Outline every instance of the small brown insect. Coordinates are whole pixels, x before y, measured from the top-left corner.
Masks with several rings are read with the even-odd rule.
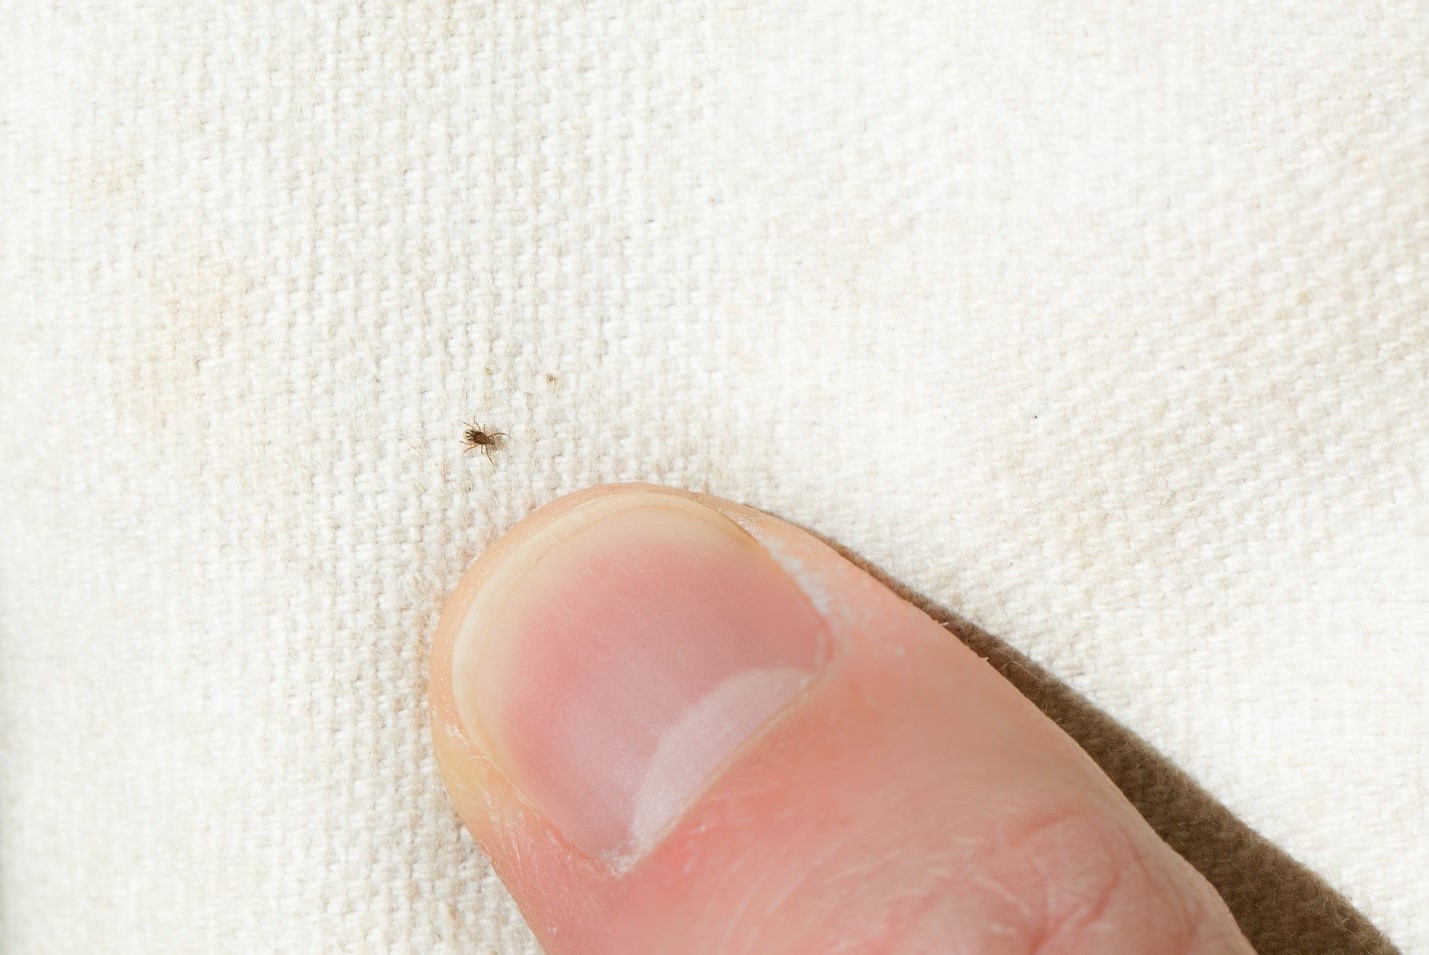
[[[463,433],[462,438],[466,452],[480,449],[490,459],[492,450],[500,447],[502,440],[507,436],[505,432],[489,431],[475,425],[468,424]]]

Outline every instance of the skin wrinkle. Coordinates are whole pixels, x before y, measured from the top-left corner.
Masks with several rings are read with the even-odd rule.
[[[891,917],[875,931],[855,939],[819,940],[833,946],[825,950],[832,951],[899,951],[898,943],[905,940],[921,926],[936,922],[938,904],[963,884],[963,872],[967,870],[967,857],[944,852],[935,854],[913,867],[926,875],[920,886],[909,890],[902,899],[890,899]],[[829,885],[851,882],[862,882],[875,877],[877,870],[907,870],[911,863],[900,855],[898,840],[894,839],[887,852],[836,874]],[[1025,920],[1018,928],[1008,927],[1007,937],[1025,936],[1034,916],[1028,902],[1000,883],[995,894],[1021,911]],[[765,917],[758,924],[777,924],[776,914],[783,901],[804,887],[810,879],[804,878],[786,887],[779,897],[764,907]],[[843,844],[834,844],[806,867],[806,874],[815,871],[830,857],[836,857],[845,850]],[[757,898],[763,894],[761,886],[754,886],[746,898]],[[732,929],[725,945],[714,950],[720,951],[737,951],[728,940],[732,937]],[[736,917],[737,924],[744,924],[743,914],[748,907],[747,900]]]
[[[714,951],[735,951],[735,933],[751,925],[755,926],[776,925],[769,913],[777,911],[777,904],[766,904],[763,908],[763,918],[750,918],[746,914],[752,909],[756,899],[765,894],[765,885],[769,878],[766,874],[745,888],[744,897],[730,917],[725,930],[725,944]],[[809,869],[805,869],[786,883],[786,894],[801,888],[809,882]],[[760,939],[756,932],[744,931],[749,940],[743,948],[750,952],[756,951]],[[776,865],[768,868],[775,869]]]
[[[746,924],[743,917],[751,902],[762,893],[756,890],[762,887],[762,883],[757,883],[744,893],[744,898],[736,912],[725,921],[725,945],[712,951],[736,951],[733,947],[735,931]],[[751,859],[760,853],[760,847],[750,846],[735,864],[729,868],[721,881],[725,884],[736,882],[738,874]],[[786,896],[806,883],[808,875],[807,868],[800,878],[790,880],[791,886],[786,892]],[[760,787],[756,786],[745,786],[742,795],[757,797]],[[750,939],[750,943],[746,950],[754,952],[759,941],[757,935]],[[762,877],[766,879],[778,868],[772,865],[766,867]],[[756,928],[762,924],[773,924],[770,920],[753,922]],[[789,845],[792,849],[793,839]]]
[[[1138,891],[1163,899],[1175,899],[1177,895],[1162,884],[1166,881],[1154,871],[1140,847],[1131,839],[1131,856],[1129,862],[1115,867],[1113,879],[1106,887],[1098,901],[1085,909],[1081,914],[1082,927],[1094,926],[1109,913],[1119,893],[1129,889],[1133,894]],[[1142,889],[1136,888],[1139,879]]]
[[[973,883],[982,890],[988,891],[1012,905],[1016,909],[1024,922],[1030,922],[1034,917],[1033,908],[1021,895],[1005,884],[1004,879],[987,872],[979,872]]]
[[[764,906],[765,917],[753,923],[756,929],[764,925],[777,925],[780,921],[775,914],[783,904],[806,886],[816,881],[816,873],[829,857],[836,857],[846,851],[844,840],[830,839],[823,843],[823,852],[811,859],[802,859],[798,877],[787,881],[779,895]],[[797,808],[791,805],[783,810],[783,816],[793,826],[802,828],[806,822],[798,813]],[[758,797],[758,793],[762,787],[746,785],[740,795]],[[747,909],[750,901],[757,894],[750,892],[740,907],[740,913]],[[751,940],[749,951],[759,951],[757,933]],[[739,919],[731,922],[731,930],[738,925]],[[792,846],[798,841],[790,839],[788,844]],[[769,783],[768,788],[774,788],[778,783]],[[770,871],[774,871],[775,867],[770,867]]]
[[[1124,834],[1129,857],[1109,847],[1105,855],[1113,867],[1112,880],[1090,895],[1088,901],[1059,916],[1047,901],[1047,887],[1063,883],[1067,873],[1035,863],[1036,888],[1044,900],[1039,916],[1026,891],[1020,893],[983,873],[974,884],[1016,907],[1024,917],[1021,922],[985,931],[981,938],[1000,936],[1025,955],[1046,955],[1067,950],[1066,943],[1074,940],[1108,913],[1120,892],[1142,892],[1160,882],[1157,871],[1128,835]],[[830,950],[899,953],[920,928],[936,926],[940,901],[953,896],[966,884],[961,873],[969,867],[967,859],[946,859],[942,861],[957,863],[951,868],[932,863],[926,870],[933,878],[915,896],[918,902],[876,932]],[[1023,852],[1036,856],[1037,836],[1051,829],[1077,824],[1085,818],[1081,813],[1042,820],[1018,838],[992,851],[992,855],[1017,859]],[[1197,932],[1187,935],[1185,922],[1174,935],[1157,934],[1158,943],[1168,942],[1176,946],[1167,955],[1198,951]],[[865,865],[844,874],[839,881],[852,880],[872,866]],[[1096,822],[1098,840],[1106,842],[1109,827]],[[1156,899],[1154,889],[1147,896]]]
[[[804,876],[795,883],[786,884],[783,891],[766,906],[764,922],[768,924],[776,924],[776,914],[789,898],[813,878],[813,873],[822,868],[829,858],[838,856],[846,851],[844,843],[833,839],[826,841],[823,851],[808,863]],[[837,873],[831,884],[836,885],[841,882],[857,878],[859,872],[874,867],[874,860],[870,859],[865,863]]]
[[[1040,918],[1026,896],[997,881],[995,886],[988,886],[989,874],[997,868],[992,860],[1001,856],[1016,858],[1022,853],[1027,842],[1056,821],[1048,819],[1035,824],[1015,840],[966,838],[958,841],[970,850],[966,853],[940,853],[918,868],[931,877],[921,888],[910,894],[918,900],[915,906],[896,920],[882,927],[879,933],[862,937],[860,951],[868,950],[867,945],[876,944],[880,950],[897,951],[894,944],[908,936],[937,912],[939,902],[945,898],[966,896],[964,890],[971,884],[979,887],[1013,906],[1022,916],[1020,922],[1007,926],[1004,934],[1010,939],[1034,935],[1026,943],[1028,950],[1034,945],[1039,923],[1044,924],[1048,916],[1045,898]],[[854,881],[868,865],[842,874],[838,881]],[[963,873],[982,870],[975,882],[969,883]],[[1039,869],[1038,887],[1042,887],[1046,874]],[[895,860],[895,867],[906,867],[906,860]],[[983,862],[974,862],[980,856]]]
[[[1031,907],[1036,913],[1026,924],[1023,930],[1031,933],[1027,951],[1034,952],[1042,949],[1046,941],[1058,934],[1065,918],[1075,916],[1075,906],[1070,915],[1058,917],[1049,892],[1050,887],[1063,884],[1067,874],[1058,870],[1060,863],[1049,872],[1041,855],[1046,849],[1039,847],[1039,839],[1049,833],[1056,835],[1058,831],[1077,824],[1083,817],[1079,811],[1067,810],[1043,818],[1017,834],[1011,841],[995,846],[987,863],[987,871],[991,871],[999,858],[1030,862],[1037,876],[1034,888],[1039,889],[1040,905]],[[1105,848],[1105,844],[1098,833],[1097,849]],[[1052,848],[1061,848],[1054,840]]]
[[[881,937],[873,940],[875,947],[872,951],[893,954],[905,951],[905,946],[913,931],[923,924],[923,920],[935,912],[944,897],[935,887],[931,887],[920,894],[918,903],[901,919],[887,924]]]
[[[768,923],[774,924],[774,914],[791,899],[802,886],[815,882],[819,872],[826,864],[828,860],[846,852],[847,842],[846,838],[830,838],[823,843],[823,851],[815,858],[810,860],[803,866],[802,873],[796,884],[786,885],[780,895],[765,909],[769,915]],[[808,821],[799,816],[797,808],[791,805],[786,811],[796,825],[803,827]],[[839,830],[839,836],[844,836],[844,830]]]
[[[745,925],[744,914],[753,900],[763,888],[763,883],[775,867],[769,866],[762,872],[756,871],[755,880],[744,888],[742,901],[736,910],[726,916],[717,912],[712,916],[707,914],[706,919],[717,924],[723,922],[725,928],[723,944],[711,951],[738,951],[734,946],[734,938],[737,931]],[[738,877],[750,860],[760,854],[756,847],[747,847],[746,851],[742,852],[737,861],[728,867],[721,881],[721,887],[737,881]],[[724,899],[724,891],[717,890],[709,896],[714,899]]]
[[[904,895],[891,898],[889,917],[881,935],[870,936],[870,941],[877,941],[881,938],[897,939],[906,934],[906,927],[914,925],[942,899],[959,880],[959,873],[966,861],[955,853],[944,851],[932,852],[915,864],[903,855],[907,841],[901,841],[892,833],[885,833],[890,848],[861,865],[851,866],[836,874],[829,885],[856,884],[851,887],[856,891],[866,885],[880,885],[879,873],[887,869],[895,880],[899,872],[916,870],[921,875],[917,884],[909,887]],[[899,911],[905,900],[914,901],[908,912]],[[902,922],[903,929],[895,928]]]
[[[1111,882],[1100,889],[1093,895],[1090,905],[1085,908],[1073,908],[1048,931],[1040,931],[1033,952],[1049,951],[1063,938],[1087,933],[1088,928],[1094,926],[1106,915],[1118,893],[1127,883],[1127,867],[1117,864]],[[1057,874],[1042,873],[1042,880],[1055,879]],[[1140,866],[1145,865],[1138,860],[1134,865]]]
[[[1064,943],[1072,939],[1071,950],[1078,948],[1075,941],[1105,917],[1128,890],[1134,904],[1139,896],[1151,904],[1150,910],[1164,931],[1156,933],[1159,940],[1174,941],[1179,950],[1188,951],[1187,914],[1182,908],[1173,917],[1175,926],[1166,923],[1164,872],[1161,866],[1151,863],[1130,833],[1091,811],[1073,811],[1051,816],[996,850],[996,855],[1015,859],[1024,858],[1031,862],[1043,900],[1041,916],[1028,925],[1034,928],[1027,951],[1032,954],[1067,950]],[[1065,908],[1053,901],[1049,889],[1073,884],[1061,862],[1046,858],[1048,834],[1052,839],[1050,849],[1059,853],[1088,851],[1081,858],[1090,858],[1096,865],[1088,876],[1077,872],[1077,877],[1098,880],[1091,892]],[[1123,912],[1148,911],[1148,906],[1135,904],[1120,907]],[[1070,847],[1062,842],[1062,833],[1070,833]]]
[[[1102,885],[1103,863],[1120,855],[1111,845],[1100,822],[1091,822],[1086,831],[1094,836],[1094,847],[1082,857],[1090,860],[1096,865],[1090,874],[1077,873],[1076,882],[1061,870],[1062,860],[1049,860],[1043,856],[1042,838],[1051,835],[1050,851],[1066,852],[1059,836],[1070,831],[1076,848],[1080,848],[1080,827],[1087,817],[1072,812],[1035,825],[1030,831],[1021,834],[1010,848],[1016,858],[1029,858],[1037,875],[1036,886],[1042,889],[1041,917],[1036,920],[1033,951],[1041,950],[1086,912],[1087,901],[1082,879],[1089,878],[1098,882],[1090,894],[1090,907],[1097,913],[1104,912],[1111,892],[1123,879],[1124,864],[1113,861],[1111,883]],[[1053,902],[1051,887],[1072,887],[1076,890],[1072,905],[1064,911],[1065,903],[1059,904]]]
[[[768,948],[763,943],[760,933],[769,931],[768,927],[781,925],[773,913],[778,911],[777,904],[765,904],[759,917],[745,916],[752,908],[750,902],[765,893],[750,891],[733,920],[727,936],[731,942],[731,951],[735,950],[732,945],[736,928],[742,928],[747,941],[743,946],[743,952],[757,953]],[[812,864],[785,882],[785,899],[791,891],[799,891],[812,882]],[[758,885],[761,891],[768,880],[767,875]],[[717,953],[723,949],[712,949]]]
[[[872,950],[862,946],[857,951],[887,952],[891,953],[900,951],[899,945],[906,942],[912,931],[920,925],[925,917],[934,912],[954,883],[956,876],[947,870],[939,867],[932,870],[932,878],[929,884],[908,893],[909,900],[916,900],[906,910],[902,910],[904,903],[901,899],[875,934],[866,938],[864,945],[873,945]],[[896,850],[890,850],[887,859],[896,854]]]
[[[839,942],[830,952],[885,953],[891,954],[924,950],[908,948],[911,938],[928,938],[928,929],[941,929],[941,904],[947,899],[957,897],[967,884],[966,878],[967,858],[947,853],[936,853],[926,864],[917,867],[928,877],[920,888],[910,891],[893,906],[895,913],[877,932]],[[1019,927],[1009,926],[1006,932],[984,925],[982,937],[1004,935],[1010,942],[1026,932],[1025,924]],[[994,894],[1030,914],[1026,901],[1003,885]],[[896,859],[897,850],[891,848],[883,858],[896,868],[906,868],[906,860]],[[839,881],[851,880],[858,874],[850,871]],[[968,952],[983,951],[979,948],[969,948]]]

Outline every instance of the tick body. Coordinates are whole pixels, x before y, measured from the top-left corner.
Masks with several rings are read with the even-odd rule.
[[[489,431],[477,426],[468,424],[465,429],[462,436],[466,452],[480,449],[490,460],[491,453],[493,449],[500,447],[502,439],[506,437],[505,432]]]

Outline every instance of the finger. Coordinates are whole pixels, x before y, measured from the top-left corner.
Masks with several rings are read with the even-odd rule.
[[[926,616],[814,538],[772,517],[710,498],[635,485],[597,488],[556,502],[520,524],[472,566],[445,610],[431,658],[432,724],[439,762],[461,818],[485,850],[548,952],[1217,952],[1250,952],[1223,903],[1201,877],[1161,841],[1083,751],[978,657]]]

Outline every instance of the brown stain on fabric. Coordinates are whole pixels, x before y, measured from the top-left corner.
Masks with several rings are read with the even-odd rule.
[[[142,277],[150,308],[135,317],[128,341],[115,343],[120,372],[118,402],[121,410],[155,429],[184,428],[203,421],[209,395],[203,381],[215,362],[242,362],[254,348],[248,333],[248,314],[244,302],[250,286],[240,269],[214,256],[193,255],[168,257]]]

